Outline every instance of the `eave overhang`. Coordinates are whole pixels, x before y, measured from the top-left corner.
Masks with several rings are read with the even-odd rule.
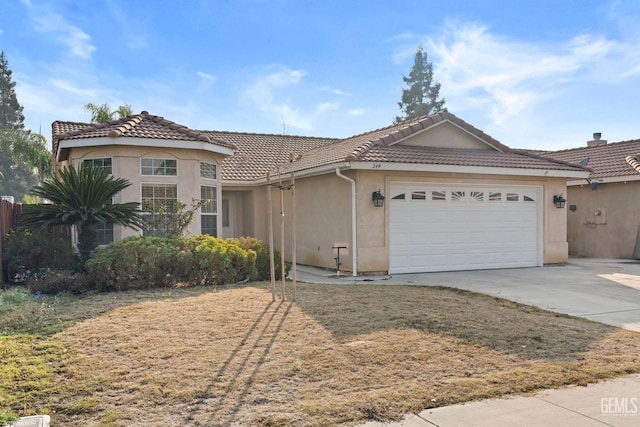
[[[400,171],[423,172],[450,173],[478,174],[516,176],[547,177],[557,177],[564,178],[585,179],[589,177],[590,171],[574,171],[550,169],[508,168],[498,167],[476,166],[443,165],[425,164],[414,164],[400,163],[378,162],[350,162],[351,169],[364,170],[379,170]]]
[[[441,165],[431,165],[419,164],[360,162],[341,162],[295,172],[296,178],[301,178],[334,173],[336,166],[342,170],[360,170],[418,172],[445,173],[472,174],[512,176],[545,177],[573,179],[583,183],[590,175],[590,171],[575,171],[543,169],[508,168]],[[232,180],[223,180],[221,185],[230,187],[251,186],[260,186],[266,184],[266,173],[264,178],[250,181]],[[291,171],[279,173],[275,170],[271,170],[271,181],[282,179],[286,180],[290,179]]]
[[[233,149],[203,141],[188,140],[154,139],[131,137],[97,137],[93,138],[84,138],[61,140],[58,143],[58,149],[56,158],[56,162],[68,160],[69,151],[73,148],[92,147],[109,146],[113,145],[173,149],[189,149],[205,151],[221,154],[227,156],[233,155]]]

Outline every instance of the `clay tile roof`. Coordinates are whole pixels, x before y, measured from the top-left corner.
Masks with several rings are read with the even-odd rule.
[[[581,162],[586,163],[587,167],[592,170],[591,179],[613,178],[637,175],[640,171],[638,167],[640,148],[640,139],[632,140],[610,143],[590,147],[588,146],[577,148],[550,152],[546,152],[544,156],[577,164]]]
[[[234,149],[234,156],[226,157],[221,168],[221,178],[226,181],[255,181],[263,179],[269,170],[274,174],[313,169],[318,167],[338,165],[348,162],[384,162],[485,167],[525,168],[532,169],[581,170],[585,169],[561,159],[553,159],[526,152],[513,150],[450,113],[444,112],[418,118],[343,139],[217,131],[195,131],[160,117],[142,113],[103,124],[92,124],[57,121],[53,123],[53,150],[55,156],[60,140],[100,137],[134,137],[155,139],[192,140],[204,141]],[[425,129],[449,121],[495,149],[481,150],[434,148],[399,145],[398,142]]]
[[[560,170],[580,170],[580,168],[546,158],[529,156],[524,153],[514,152],[500,152],[496,151],[446,148],[427,148],[411,146],[390,147],[382,146],[374,146],[361,157],[360,161],[405,163],[439,165],[502,168]]]
[[[585,170],[581,167],[546,157],[531,155],[526,152],[513,150],[447,111],[393,125],[315,148],[307,153],[298,161],[282,166],[281,172],[299,171],[317,167],[356,161],[367,162],[380,162],[467,166],[476,167],[494,167],[572,171]],[[415,133],[445,121],[451,122],[492,146],[496,150],[480,150],[437,148],[397,145],[396,142]]]
[[[221,173],[222,179],[228,181],[252,181],[264,179],[269,169],[275,169],[279,165],[288,163],[292,154],[294,159],[303,159],[306,153],[315,148],[334,143],[340,140],[333,138],[324,138],[289,135],[261,134],[218,131],[204,131],[210,138],[232,144],[236,147],[235,156],[228,157],[222,162]]]
[[[57,153],[60,140],[106,137],[116,138],[121,137],[129,137],[183,141],[204,141],[232,149],[236,148],[231,144],[210,138],[203,132],[194,130],[158,116],[152,115],[147,112],[143,112],[106,123],[84,123],[55,121],[52,125],[52,142],[54,157]]]

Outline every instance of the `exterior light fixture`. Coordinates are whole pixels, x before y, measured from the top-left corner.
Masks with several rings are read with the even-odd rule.
[[[382,194],[380,190],[372,192],[372,200],[375,207],[383,207],[385,198],[383,194]]]
[[[558,195],[554,195],[553,200],[554,205],[555,203],[556,208],[564,208],[565,206],[566,200],[563,196],[562,194]]]

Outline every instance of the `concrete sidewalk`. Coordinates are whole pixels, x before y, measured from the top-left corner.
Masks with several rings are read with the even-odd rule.
[[[632,260],[573,259],[566,265],[499,270],[412,274],[389,276],[336,276],[335,271],[298,266],[297,279],[304,282],[335,284],[403,284],[429,286],[446,286],[473,291],[580,317],[631,330],[640,332],[640,262]],[[408,427],[435,426],[442,427],[475,426],[482,427],[545,426],[552,427],[615,426],[619,427],[640,426],[640,375],[638,374],[586,386],[543,391],[532,396],[519,396],[475,402],[426,410],[417,415],[409,414],[403,421],[395,423],[368,422],[361,427],[402,426]]]
[[[368,422],[360,427],[404,426],[409,427],[456,427],[460,426],[489,427],[541,426],[550,427],[577,427],[600,426],[635,427],[640,425],[640,374],[582,387],[573,387],[562,389],[544,391],[532,396],[520,396],[501,399],[494,399],[426,410],[417,415],[408,415],[403,421],[395,423]]]

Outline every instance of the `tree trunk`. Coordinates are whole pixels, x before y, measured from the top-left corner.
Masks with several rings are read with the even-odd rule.
[[[97,234],[95,225],[83,225],[78,227],[78,248],[80,255],[83,267],[89,258],[93,249],[97,246],[96,242],[97,238]]]

